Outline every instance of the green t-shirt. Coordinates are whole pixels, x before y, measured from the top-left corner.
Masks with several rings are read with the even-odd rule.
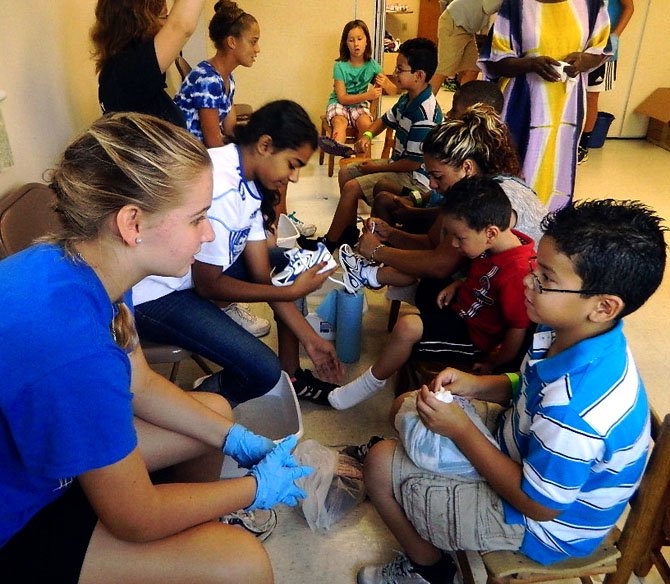
[[[373,59],[371,59],[358,67],[353,66],[348,62],[337,61],[334,66],[333,71],[333,79],[336,81],[343,81],[346,89],[347,94],[352,95],[360,94],[366,92],[369,84],[374,82],[376,75],[382,72],[382,67]],[[338,102],[335,91],[333,91],[329,98],[328,104],[334,103]]]

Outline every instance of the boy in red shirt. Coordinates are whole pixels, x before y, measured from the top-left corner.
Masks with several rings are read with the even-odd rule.
[[[437,295],[437,302],[420,303],[421,315],[404,315],[395,326],[389,343],[372,367],[355,380],[331,392],[327,398],[335,409],[346,409],[363,401],[382,388],[388,378],[408,360],[413,351],[439,359],[470,359],[474,364],[473,370],[485,373],[498,369],[516,358],[520,351],[530,322],[525,310],[523,278],[529,273],[529,262],[535,253],[533,239],[510,228],[512,213],[511,203],[498,183],[488,178],[472,177],[463,179],[451,188],[442,208],[444,237],[450,237],[454,246],[471,261],[466,279],[453,281]]]

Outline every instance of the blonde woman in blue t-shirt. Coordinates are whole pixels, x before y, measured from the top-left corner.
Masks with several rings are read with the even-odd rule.
[[[371,102],[381,97],[383,88],[389,93],[395,93],[395,87],[383,73],[380,64],[371,56],[372,44],[368,26],[361,20],[357,19],[349,22],[344,26],[340,42],[339,57],[336,61],[333,70],[333,91],[329,98],[327,109],[327,118],[332,127],[331,139],[321,139],[320,144],[324,151],[337,155],[342,155],[351,148],[343,146],[346,136],[346,130],[348,126],[356,127],[360,135],[368,129],[373,121],[369,107]]]

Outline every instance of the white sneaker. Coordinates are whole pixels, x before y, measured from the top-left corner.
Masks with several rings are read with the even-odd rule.
[[[303,248],[294,248],[284,252],[289,261],[285,268],[280,272],[272,276],[272,283],[276,286],[286,286],[291,285],[300,274],[318,264],[322,262],[327,262],[326,266],[319,270],[319,274],[331,270],[337,266],[337,264],[331,254],[323,243],[319,242],[315,251],[311,251]]]
[[[301,235],[306,237],[310,237],[315,234],[317,229],[316,225],[310,223],[306,223],[297,218],[294,211],[287,215],[288,217],[295,226],[300,234]]]
[[[379,289],[381,286],[374,287],[363,274],[363,269],[371,267],[373,263],[353,251],[350,245],[344,243],[339,249],[339,259],[343,272],[343,281],[332,280],[343,285],[348,293],[354,294],[365,287],[372,289]]]
[[[256,509],[258,510],[248,511],[242,510],[234,512],[220,518],[220,522],[232,525],[239,525],[256,536],[261,542],[268,538],[277,524],[277,517],[276,513],[273,509],[267,510]]]
[[[360,569],[357,575],[357,584],[429,584],[428,581],[415,571],[409,559],[400,551],[394,560],[386,565],[376,566],[367,566]],[[457,570],[456,566],[452,559],[446,554],[440,561],[443,565],[439,566],[441,573],[439,584],[453,584]]]
[[[221,309],[231,318],[231,319],[254,336],[260,337],[267,335],[270,330],[270,321],[257,316],[250,311],[244,303],[233,303]]]

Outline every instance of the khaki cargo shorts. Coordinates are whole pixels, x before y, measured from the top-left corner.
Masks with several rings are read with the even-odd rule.
[[[448,477],[426,471],[414,465],[399,442],[394,453],[392,469],[394,496],[404,509],[406,515],[421,537],[442,550],[474,550],[481,551],[504,550],[519,550],[524,534],[524,525],[510,525],[505,522],[502,500],[485,481],[456,477]]]

